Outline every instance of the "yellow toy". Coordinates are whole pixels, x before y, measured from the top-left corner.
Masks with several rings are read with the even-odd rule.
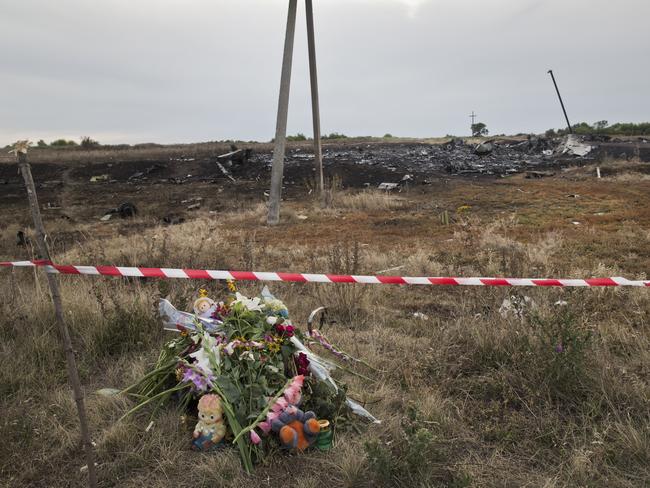
[[[198,405],[198,415],[199,419],[193,433],[192,449],[200,451],[207,451],[219,447],[226,433],[226,427],[223,422],[221,401],[218,395],[208,394],[200,398]]]

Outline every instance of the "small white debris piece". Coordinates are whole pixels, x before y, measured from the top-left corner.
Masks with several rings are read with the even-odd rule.
[[[522,318],[527,309],[535,308],[535,304],[531,298],[527,296],[521,297],[513,295],[504,299],[499,309],[499,313],[504,319],[511,315],[518,318]]]
[[[399,185],[398,183],[392,183],[384,182],[380,184],[379,183],[378,189],[388,191],[396,189]]]
[[[560,300],[554,303],[555,306],[567,306],[568,304],[569,303],[563,300]]]
[[[150,422],[145,430],[145,432],[149,432],[152,428],[154,425],[154,421],[150,421]]]
[[[110,397],[118,395],[120,392],[120,390],[113,388],[103,388],[96,391],[96,394],[106,397]]]
[[[429,316],[421,312],[415,312],[414,314],[413,312],[413,317],[421,320],[425,321],[429,320]]]
[[[101,217],[100,221],[108,221],[112,218],[113,214],[107,214],[102,217]]]

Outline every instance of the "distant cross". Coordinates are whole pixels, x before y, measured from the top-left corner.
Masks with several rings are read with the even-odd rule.
[[[472,125],[474,125],[475,121],[475,119],[477,116],[474,112],[473,110],[472,113],[469,115],[472,121]]]

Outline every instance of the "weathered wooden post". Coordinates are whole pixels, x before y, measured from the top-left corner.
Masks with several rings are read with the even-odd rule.
[[[313,131],[316,175],[321,201],[324,197],[324,180],[322,156],[321,133],[317,70],[313,13],[313,5],[312,0],[305,0],[309,59],[311,90],[312,113],[313,123]]]
[[[283,178],[284,163],[286,144],[286,134],[292,63],[297,7],[297,0],[289,0],[289,5],[285,39],[278,108],[272,169],[267,224],[272,225],[279,224],[280,214],[280,206]]]
[[[79,377],[73,348],[69,332],[64,316],[58,279],[54,274],[46,273],[48,284],[50,289],[55,311],[55,316],[65,352],[68,378],[77,408],[80,425],[81,439],[85,452],[88,474],[88,485],[92,488],[96,487],[97,483],[93,449],[89,431],[84,402],[84,396]],[[28,196],[30,208],[35,229],[37,245],[42,259],[52,261],[46,240],[46,234],[40,212],[36,191],[27,156],[28,141],[19,141],[15,146],[14,150],[17,156],[20,171],[23,177]]]

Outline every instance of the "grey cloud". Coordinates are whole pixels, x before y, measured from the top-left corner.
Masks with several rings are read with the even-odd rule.
[[[315,3],[323,130],[368,135],[394,134],[420,136],[468,133],[468,112],[475,110],[493,133],[539,131],[562,125],[562,117],[546,70],[554,68],[573,120],[647,121],[650,103],[646,95],[650,66],[650,35],[645,25],[650,6],[646,0],[607,1],[603,0],[436,0],[415,2],[404,0],[323,0]],[[0,144],[22,137],[77,137],[87,134],[106,142],[176,142],[233,138],[269,140],[273,135],[287,2],[279,0],[89,1],[2,0],[0,8]],[[303,5],[300,1],[288,131],[311,133],[308,75]]]

